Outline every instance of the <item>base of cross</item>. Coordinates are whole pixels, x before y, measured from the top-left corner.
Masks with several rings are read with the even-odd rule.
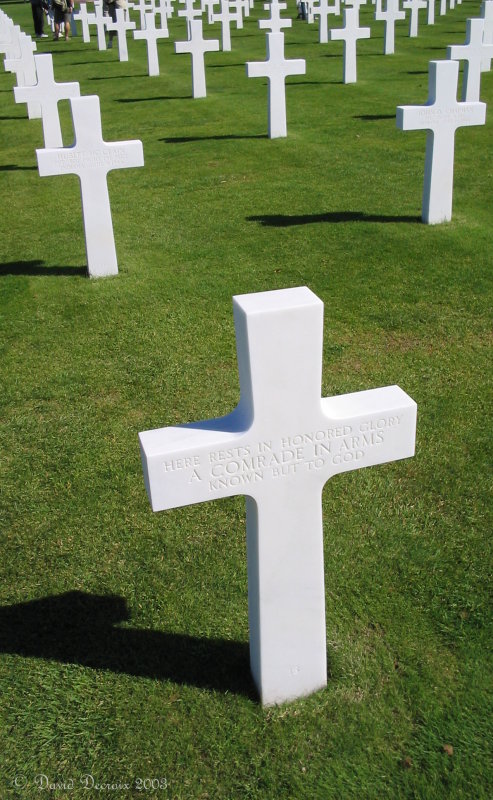
[[[246,495],[246,524],[251,671],[263,705],[279,704],[307,695],[327,685],[322,502],[323,485],[334,474],[414,456],[416,417],[416,403],[396,385],[335,397],[321,398],[323,303],[306,287],[234,297],[234,308],[241,396],[239,406],[226,417],[145,432],[139,434],[145,483],[154,512],[240,494]]]

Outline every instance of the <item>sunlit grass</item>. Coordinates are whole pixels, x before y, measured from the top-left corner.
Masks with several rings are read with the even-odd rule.
[[[370,6],[361,13],[373,36],[359,47],[358,84],[343,87],[339,44],[319,45],[317,29],[296,20],[286,35],[286,53],[307,60],[307,75],[287,80],[288,138],[267,140],[267,82],[246,79],[244,62],[264,58],[264,39],[256,24],[263,4],[234,36],[232,53],[206,55],[207,99],[192,101],[189,58],[173,54],[173,40],[184,37],[184,22],[172,22],[172,38],[161,45],[161,76],[148,78],[145,45],[129,39],[130,62],[120,65],[116,49],[100,54],[95,44],[38,42],[38,52],[53,51],[56,80],[80,80],[81,93],[100,95],[105,140],[142,139],[146,167],[110,173],[109,183],[120,275],[96,282],[87,278],[78,182],[74,176],[39,178],[34,150],[42,145],[41,124],[13,102],[13,77],[0,71],[1,187],[0,275],[2,556],[0,630],[2,702],[0,796],[39,797],[35,775],[74,781],[74,788],[50,792],[58,800],[88,796],[79,779],[88,772],[101,782],[131,782],[119,796],[138,796],[135,779],[166,779],[169,787],[146,791],[145,796],[196,800],[396,798],[490,798],[493,792],[491,764],[491,555],[489,394],[491,389],[492,123],[457,133],[453,221],[433,228],[419,223],[426,133],[403,133],[394,126],[396,105],[426,102],[428,60],[446,57],[446,46],[465,40],[465,19],[478,14],[479,2],[466,1],[411,41],[404,23],[397,27],[395,56],[383,57],[383,26],[372,23]],[[301,285],[308,285],[325,303],[323,393],[329,395],[398,383],[419,404],[416,458],[334,478],[323,491],[329,676],[326,690],[286,707],[262,710],[249,680],[244,500],[238,498],[152,515],[143,484],[137,436],[141,430],[229,413],[239,399],[231,295]],[[1,3],[11,16],[32,32],[30,4]],[[65,144],[73,141],[68,103],[60,103]],[[493,101],[492,73],[482,75],[482,100]],[[27,779],[21,793],[10,784],[19,774]]]

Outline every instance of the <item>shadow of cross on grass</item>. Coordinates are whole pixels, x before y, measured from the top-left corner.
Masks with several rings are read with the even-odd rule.
[[[249,669],[249,648],[247,642],[201,638],[180,634],[132,628],[120,628],[118,624],[129,620],[130,616],[125,598],[118,596],[102,596],[73,591],[61,595],[0,607],[0,652],[84,666],[90,668],[173,682],[244,695],[253,699],[256,695]]]
[[[297,215],[258,215],[246,217],[247,221],[260,222],[263,226],[282,227],[318,223],[374,222],[381,223],[410,223],[421,224],[421,217],[417,216],[407,216],[370,214],[359,211],[336,211],[317,214]]]
[[[40,260],[28,260],[23,261],[0,263],[0,276],[11,275],[36,276],[74,276],[87,274],[87,268],[82,266],[44,266],[44,262]]]

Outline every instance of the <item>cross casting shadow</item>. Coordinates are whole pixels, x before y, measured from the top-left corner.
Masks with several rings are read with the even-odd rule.
[[[149,97],[127,98],[120,98],[116,99],[116,102],[121,103],[127,103],[144,102],[164,100],[186,100],[190,99],[191,95],[184,96],[161,96]]]
[[[66,276],[87,275],[87,267],[53,266],[44,266],[44,262],[40,260],[32,260],[30,261],[19,261],[0,264],[0,276],[7,275],[40,276]]]
[[[408,71],[407,74],[412,75],[426,75],[428,74],[428,70],[414,70],[412,71]]]
[[[24,116],[0,116],[0,120],[4,121],[11,120],[24,120],[27,118]]]
[[[356,115],[352,118],[356,119],[360,119],[366,121],[374,121],[390,119],[395,119],[397,114],[393,114],[383,114],[377,115],[379,114],[371,115]]]
[[[371,222],[384,223],[421,223],[421,218],[416,216],[378,215],[355,211],[340,211],[338,212],[329,212],[321,214],[307,215],[262,215],[246,217],[247,221],[260,222],[261,225],[272,227],[286,227],[317,223]]]
[[[118,624],[130,619],[125,598],[118,596],[102,596],[73,591],[61,595],[0,607],[0,652],[49,660],[146,678],[172,681],[176,683],[244,695],[254,699],[256,694],[249,670],[249,643],[219,639],[213,640],[179,634],[133,628],[119,628]]]
[[[232,140],[263,139],[267,138],[267,134],[249,135],[229,134],[231,135],[217,135],[207,136],[185,137],[168,137],[158,140],[168,143],[183,143],[199,141],[209,141]]]
[[[24,170],[33,171],[37,171],[38,167],[33,165],[31,166],[22,166],[14,164],[8,164],[4,165],[0,165],[0,171],[20,171]]]

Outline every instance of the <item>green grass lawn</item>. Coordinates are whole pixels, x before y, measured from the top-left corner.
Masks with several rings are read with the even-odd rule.
[[[285,39],[288,57],[307,59],[307,74],[287,80],[288,138],[267,139],[267,81],[245,78],[245,61],[265,59],[265,39],[256,22],[264,14],[260,0],[243,31],[232,31],[233,51],[206,55],[207,99],[191,100],[190,56],[174,55],[173,40],[185,38],[183,20],[170,24],[172,38],[160,44],[161,76],[148,78],[145,42],[129,41],[130,62],[118,62],[118,49],[99,53],[96,41],[38,42],[38,52],[53,52],[56,80],[79,80],[82,95],[99,94],[105,140],[142,139],[146,167],[112,172],[108,178],[120,274],[116,278],[88,280],[77,177],[38,177],[35,149],[43,146],[41,120],[28,120],[24,106],[13,103],[14,77],[0,69],[0,341],[1,349],[0,798],[144,797],[183,800],[393,800],[397,798],[487,800],[493,796],[492,743],[490,447],[493,151],[493,73],[482,75],[482,100],[489,104],[486,125],[457,131],[453,221],[433,228],[420,223],[426,133],[396,130],[396,106],[427,101],[429,60],[445,58],[447,45],[464,43],[466,18],[479,15],[480,2],[465,1],[427,28],[424,14],[418,39],[407,38],[407,23],[397,24],[395,56],[383,56],[383,25],[373,22],[370,4],[361,14],[373,37],[358,44],[358,84],[342,85],[342,43],[318,44],[318,28],[295,20]],[[275,709],[259,706],[249,675],[244,498],[240,497],[153,515],[144,490],[137,432],[229,413],[239,397],[231,295],[308,285],[325,303],[323,396],[397,384],[419,404],[416,458],[332,478],[323,496],[328,665],[328,688],[310,697]],[[33,29],[29,2],[0,4],[30,34]],[[65,144],[73,142],[68,100],[60,106]],[[85,789],[81,777],[90,774],[98,784],[123,784],[121,789]],[[39,774],[66,787],[38,789]]]

